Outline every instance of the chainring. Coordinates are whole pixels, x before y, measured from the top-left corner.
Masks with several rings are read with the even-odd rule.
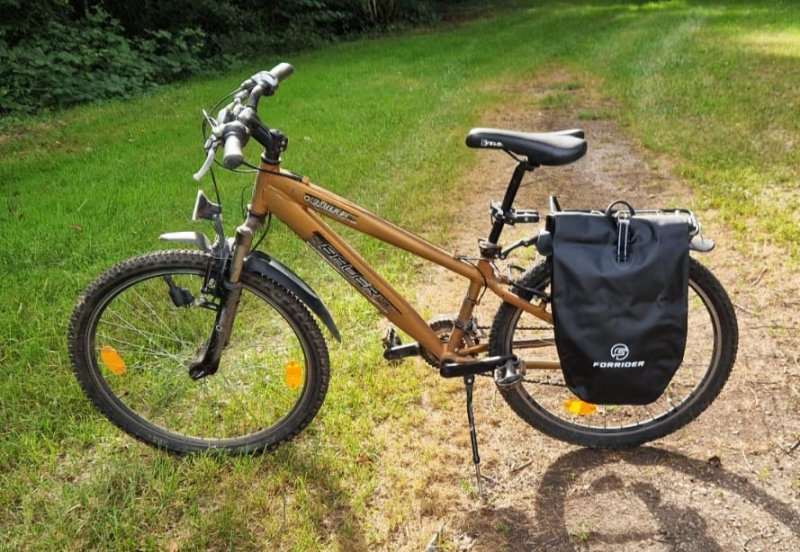
[[[427,322],[442,343],[448,343],[450,336],[455,325],[456,316],[450,315],[439,315]],[[470,347],[479,344],[480,338],[476,321],[473,319],[467,330],[465,331],[459,348]],[[438,369],[440,365],[439,359],[434,354],[420,346],[420,354],[425,361],[430,365]]]

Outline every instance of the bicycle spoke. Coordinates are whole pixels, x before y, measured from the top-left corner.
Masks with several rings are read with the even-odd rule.
[[[132,288],[131,290],[134,295],[140,300],[142,305],[149,311],[160,325],[165,330],[172,335],[175,340],[180,341],[180,338],[173,332],[168,324],[164,321],[162,317],[158,315],[150,303],[136,290]]]
[[[103,341],[106,342],[121,344],[136,349],[139,353],[143,353],[156,356],[162,358],[167,358],[175,360],[179,360],[181,358],[177,355],[163,350],[158,351],[142,347],[119,338],[106,336]],[[118,349],[118,353],[120,351],[126,351],[126,349]]]
[[[178,338],[159,334],[154,334],[151,332],[147,332],[138,328],[127,322],[117,312],[111,312],[111,314],[117,318],[121,323],[115,323],[108,320],[104,320],[104,325],[114,326],[130,330],[133,332],[148,338],[156,337],[164,340],[168,340],[185,345],[189,345],[189,342]]]
[[[236,400],[240,405],[242,411],[246,413],[250,420],[256,420],[257,417],[244,402],[236,387],[237,386],[232,385],[224,374],[221,375],[221,380],[226,386],[230,388]]]

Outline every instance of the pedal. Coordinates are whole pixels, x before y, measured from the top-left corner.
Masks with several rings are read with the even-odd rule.
[[[509,389],[517,385],[522,381],[525,371],[524,362],[518,359],[509,359],[504,365],[495,369],[494,376],[496,385],[502,389]]]
[[[382,344],[385,350],[400,346],[402,343],[397,333],[393,327],[389,327],[382,338]]]
[[[394,328],[389,328],[382,339],[382,343],[384,348],[384,358],[388,361],[397,361],[408,357],[420,355],[420,349],[418,344],[414,343],[403,345]]]
[[[420,355],[420,349],[418,343],[413,343],[405,345],[401,345],[384,350],[384,358],[388,361],[396,361],[405,358]]]

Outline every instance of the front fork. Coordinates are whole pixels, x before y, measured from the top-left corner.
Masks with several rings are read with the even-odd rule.
[[[220,303],[210,337],[199,351],[196,360],[189,367],[189,374],[192,379],[196,380],[215,373],[219,369],[219,364],[224,348],[228,345],[242,292],[240,280],[245,258],[250,251],[255,234],[264,222],[264,217],[260,217],[248,211],[246,219],[236,230],[231,249],[230,261],[225,271],[224,266],[226,256],[222,256],[223,260],[218,286],[221,291]],[[215,220],[219,250],[224,251],[226,247],[220,224]]]

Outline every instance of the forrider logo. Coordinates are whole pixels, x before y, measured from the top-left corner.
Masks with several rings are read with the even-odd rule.
[[[610,354],[612,358],[618,361],[625,360],[629,355],[629,350],[628,346],[622,343],[618,343],[613,345],[610,351]]]
[[[615,361],[593,361],[593,367],[598,368],[640,368],[645,366],[645,361],[624,361],[628,358],[630,351],[627,345],[622,343],[616,343],[610,350],[610,355]]]

